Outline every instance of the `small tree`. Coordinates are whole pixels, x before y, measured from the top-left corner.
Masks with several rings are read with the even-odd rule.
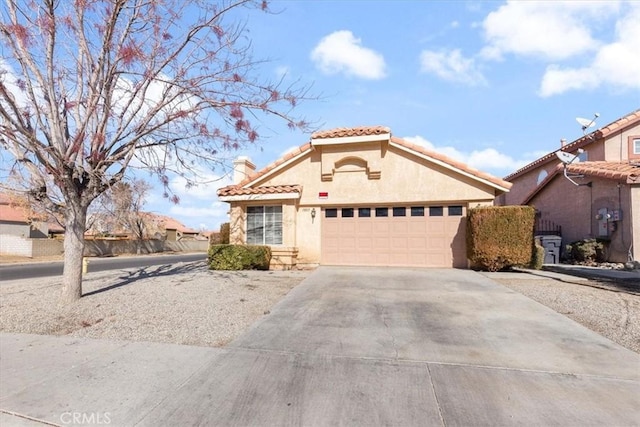
[[[98,232],[120,233],[126,232],[136,241],[137,253],[141,253],[141,245],[143,240],[148,237],[149,232],[156,229],[153,216],[143,211],[147,196],[151,188],[150,184],[140,179],[136,179],[131,182],[120,182],[104,193],[97,200],[97,210],[91,215]]]
[[[291,109],[306,96],[306,88],[283,87],[281,83],[262,82],[256,75],[259,63],[252,59],[247,32],[233,21],[242,9],[267,9],[267,2],[250,0],[74,0],[4,0],[6,4],[0,11],[0,156],[14,158],[7,173],[20,178],[22,190],[35,202],[64,216],[65,227],[62,302],[72,302],[82,297],[82,257],[88,209],[95,198],[127,177],[132,167],[147,169],[165,185],[165,197],[178,201],[168,188],[172,174],[183,175],[191,185],[198,180],[193,171],[208,170],[219,165],[221,152],[259,141],[257,129],[248,118],[279,117],[292,128],[306,128],[306,124],[292,116]]]

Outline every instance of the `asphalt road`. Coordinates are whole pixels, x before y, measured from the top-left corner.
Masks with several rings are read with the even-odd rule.
[[[190,253],[192,254],[168,255],[151,255],[127,257],[95,258],[89,258],[88,273],[109,270],[116,270],[156,265],[171,264],[181,262],[188,262],[206,260],[207,253]],[[63,269],[63,261],[57,261],[55,262],[43,262],[19,264],[12,264],[0,265],[0,281],[56,276],[62,275]]]

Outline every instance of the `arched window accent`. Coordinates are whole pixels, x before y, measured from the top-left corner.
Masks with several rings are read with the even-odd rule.
[[[548,176],[548,172],[545,170],[541,170],[538,175],[537,180],[537,185],[541,185],[539,184]]]
[[[335,162],[335,171],[343,172],[360,171],[367,171],[367,161],[359,157],[354,156],[350,156],[341,159]]]

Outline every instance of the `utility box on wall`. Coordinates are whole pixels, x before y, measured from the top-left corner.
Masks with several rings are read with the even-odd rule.
[[[597,232],[598,237],[609,237],[608,216],[609,216],[607,208],[599,208],[596,217],[597,222],[598,220],[598,234]]]

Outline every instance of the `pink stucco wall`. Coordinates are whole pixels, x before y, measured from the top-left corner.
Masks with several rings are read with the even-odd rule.
[[[596,216],[599,208],[607,208],[608,210],[621,209],[623,214],[622,221],[618,222],[616,231],[610,233],[609,261],[625,262],[633,245],[633,224],[631,200],[631,186],[611,180],[597,179],[581,180],[585,183],[590,181],[593,186],[576,186],[560,175],[549,183],[545,190],[534,197],[531,203],[540,213],[541,219],[552,221],[562,227],[563,245],[586,238],[598,237],[598,232]]]

